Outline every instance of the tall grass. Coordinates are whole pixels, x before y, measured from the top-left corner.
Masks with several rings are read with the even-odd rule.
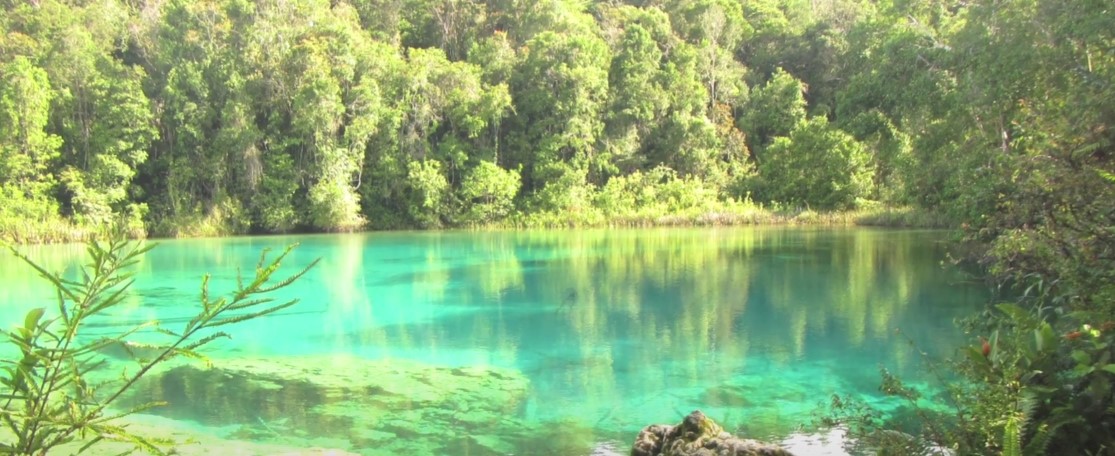
[[[840,211],[818,211],[807,208],[770,207],[750,202],[728,202],[677,211],[659,210],[648,208],[617,214],[607,214],[597,209],[573,213],[567,212],[545,212],[530,214],[518,214],[503,222],[470,227],[478,229],[509,229],[617,227],[636,228],[640,227],[753,226],[763,225],[790,226],[864,226],[914,228],[948,228],[952,226],[948,219],[941,215],[910,207],[893,208],[879,207]]]
[[[460,228],[478,229],[594,228],[603,227],[629,228],[654,227],[744,226],[772,225],[780,226],[868,226],[914,228],[949,228],[953,226],[945,216],[910,207],[875,207],[844,211],[820,211],[799,207],[769,206],[749,201],[724,201],[710,200],[693,207],[671,208],[663,204],[609,211],[592,206],[570,211],[518,212],[504,221],[464,226]],[[0,218],[0,239],[15,244],[36,244],[81,242],[87,240],[100,231],[99,227],[83,226],[61,218],[47,221]],[[222,213],[156,221],[149,228],[153,236],[184,238],[231,236],[248,232],[248,224],[242,220]],[[138,226],[127,233],[131,238],[145,238],[149,234]]]
[[[61,219],[48,221],[8,218],[0,218],[0,239],[15,244],[40,244],[78,242],[89,239],[96,231],[86,227],[82,227]]]

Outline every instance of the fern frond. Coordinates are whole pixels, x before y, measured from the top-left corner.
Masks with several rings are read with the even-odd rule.
[[[1079,416],[1061,415],[1051,419],[1047,419],[1035,430],[1034,434],[1026,445],[1024,452],[1026,456],[1039,456],[1047,454],[1047,449],[1053,438],[1061,427],[1070,424],[1077,423],[1084,420]]]
[[[1035,392],[1025,389],[1021,394],[1019,400],[1019,434],[1024,435],[1039,408],[1041,401]]]
[[[1008,418],[1004,427],[1002,443],[1003,447],[1002,456],[1023,456],[1021,446],[1021,418],[1017,415],[1013,415]]]

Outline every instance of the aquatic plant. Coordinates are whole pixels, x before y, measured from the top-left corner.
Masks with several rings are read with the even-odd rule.
[[[272,259],[263,250],[252,276],[237,275],[237,286],[230,294],[214,298],[209,291],[209,275],[202,278],[199,311],[176,332],[153,321],[131,327],[116,335],[87,341],[79,336],[84,325],[124,302],[134,278],[129,268],[155,246],[126,241],[118,232],[105,241],[92,240],[87,243],[88,263],[80,268],[80,278],[72,280],[47,270],[11,246],[10,251],[37,271],[56,291],[55,315],[48,316],[47,307],[37,307],[28,311],[21,326],[0,332],[11,348],[0,361],[0,431],[8,442],[0,443],[0,454],[27,455],[45,455],[52,449],[79,439],[84,443],[75,452],[80,453],[101,441],[128,442],[149,453],[167,454],[157,446],[162,443],[133,434],[115,421],[119,418],[155,407],[161,403],[147,403],[121,410],[112,409],[113,404],[157,366],[178,357],[205,359],[198,350],[207,344],[229,335],[218,328],[272,314],[294,305],[298,300],[277,301],[268,294],[292,284],[316,264],[316,260],[296,273],[278,280],[273,277],[294,246],[290,246]],[[111,380],[98,380],[109,367],[100,351],[114,347],[141,348],[149,356],[136,358],[137,364]],[[163,343],[137,344],[126,339],[140,334],[161,336]]]

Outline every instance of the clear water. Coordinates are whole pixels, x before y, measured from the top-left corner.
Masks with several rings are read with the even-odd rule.
[[[223,359],[334,355],[426,366],[476,367],[516,373],[526,380],[522,394],[477,396],[500,403],[501,418],[482,427],[491,437],[461,436],[480,428],[452,426],[420,437],[431,453],[586,454],[608,448],[624,451],[640,428],[651,423],[673,423],[697,408],[733,431],[757,438],[778,439],[811,422],[813,412],[834,393],[876,397],[881,365],[918,385],[926,376],[919,351],[944,355],[962,341],[952,321],[973,311],[987,299],[981,287],[966,283],[957,271],[944,267],[943,232],[860,229],[725,228],[512,232],[379,233],[160,241],[138,266],[137,281],[125,305],[87,329],[87,338],[110,334],[129,324],[158,319],[173,329],[194,313],[202,274],[212,273],[211,290],[231,290],[238,267],[250,271],[262,249],[300,244],[283,268],[289,272],[317,257],[321,265],[281,294],[302,301],[284,313],[230,328],[234,337],[209,347],[218,367]],[[270,440],[321,445],[321,431],[232,433],[244,427],[311,426],[276,412],[225,414],[190,411],[189,399],[172,402],[158,413],[200,426],[222,426],[234,438]],[[0,322],[20,323],[25,310],[51,300],[50,289],[7,253],[0,260]],[[20,249],[53,270],[75,274],[81,246],[35,246]],[[325,444],[355,452],[375,453],[351,432],[338,431]],[[516,435],[499,444],[466,446],[503,433]],[[549,434],[547,439],[524,439],[529,432]],[[436,421],[428,411],[416,419]],[[229,416],[245,420],[238,429]],[[415,437],[392,431],[398,439]]]

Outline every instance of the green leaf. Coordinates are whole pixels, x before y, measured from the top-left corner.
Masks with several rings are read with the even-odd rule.
[[[96,313],[113,306],[117,304],[123,300],[123,294],[129,289],[133,282],[129,280],[118,288],[111,295],[106,298],[101,299],[98,303],[90,308],[90,313]]]
[[[77,451],[77,455],[83,453],[89,449],[89,448],[98,443],[104,439],[103,435],[98,435],[90,440]]]
[[[973,347],[966,347],[968,348],[964,351],[970,361],[977,366],[986,369],[990,367],[990,360],[984,356],[979,348]]]
[[[1055,350],[1058,341],[1051,326],[1048,322],[1042,322],[1040,327],[1034,331],[1036,347],[1038,352],[1043,352]]]
[[[207,365],[211,364],[210,360],[204,355],[193,350],[186,349],[182,348],[176,348],[171,351],[168,357],[175,356],[180,356],[201,361],[207,364]]]
[[[1037,393],[1047,394],[1051,394],[1057,391],[1058,389],[1054,387],[1032,385],[1027,387],[1029,389]]]
[[[132,415],[137,413],[141,413],[157,407],[162,407],[167,405],[167,401],[152,401],[137,405],[120,412],[100,417],[92,421],[95,424],[108,423],[114,420]]]
[[[234,302],[224,306],[223,310],[239,310],[263,304],[266,304],[274,301],[274,298],[261,298],[257,299],[253,299]]]
[[[1115,374],[1115,364],[1107,364],[1099,368],[1110,373]]]
[[[1015,304],[1011,303],[1002,303],[995,306],[1000,310],[1017,323],[1025,326],[1033,320],[1029,312]]]
[[[215,340],[219,338],[231,338],[231,336],[224,332],[217,332],[192,343],[182,348],[185,350],[194,350]]]
[[[78,356],[102,350],[116,344],[125,345],[130,344],[124,339],[142,330],[153,327],[154,330],[158,331],[157,322],[153,321],[148,321],[133,327],[125,332],[112,337],[106,337],[94,340],[74,350],[73,355]]]
[[[33,331],[37,328],[39,320],[41,319],[45,312],[45,308],[41,307],[32,309],[28,312],[25,318],[24,324],[24,328],[29,331]]]
[[[238,315],[214,321],[209,324],[208,327],[214,327],[246,321],[267,315],[287,308],[297,303],[297,300],[292,300],[285,303],[263,310],[246,314]]]

